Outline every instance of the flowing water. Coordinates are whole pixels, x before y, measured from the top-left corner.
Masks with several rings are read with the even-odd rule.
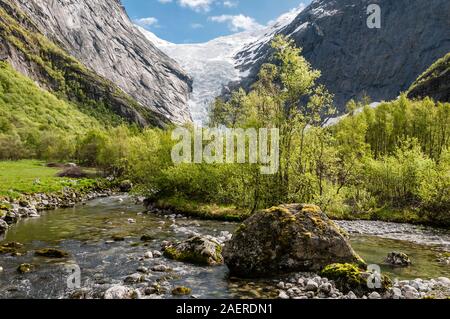
[[[168,281],[173,286],[187,286],[193,289],[193,294],[203,298],[243,298],[276,296],[275,289],[270,288],[277,280],[253,281],[246,281],[228,278],[226,266],[214,267],[201,267],[169,260],[165,258],[142,259],[146,251],[159,250],[162,240],[183,240],[194,234],[211,235],[217,237],[224,231],[233,232],[238,224],[230,223],[179,218],[174,222],[168,218],[152,215],[141,214],[142,206],[134,203],[132,199],[124,196],[97,199],[71,209],[63,209],[43,213],[40,218],[23,220],[9,230],[0,243],[19,242],[24,245],[22,256],[0,255],[0,267],[4,268],[0,275],[0,298],[66,298],[70,291],[67,287],[68,271],[65,266],[76,264],[81,268],[82,287],[108,287],[112,284],[122,283],[125,277],[136,272],[137,267],[144,266],[148,268],[163,264],[173,269],[171,273],[161,273],[151,272],[149,276],[152,281]],[[340,225],[350,231],[353,248],[369,263],[381,264],[388,253],[392,251],[401,251],[409,254],[413,262],[411,267],[399,269],[381,265],[383,271],[395,278],[404,279],[450,277],[450,266],[439,264],[436,260],[437,254],[447,249],[450,241],[450,232],[425,228],[420,231],[410,225],[387,224],[392,228],[401,227],[404,232],[408,232],[408,238],[394,236],[392,230],[385,239],[381,233],[374,234],[375,230],[380,228],[379,224],[363,223],[361,227],[358,221]],[[61,260],[54,260],[34,256],[35,249],[50,247],[61,249],[69,253],[71,257]],[[19,274],[16,269],[22,262],[36,265],[35,271],[25,274]],[[143,234],[151,236],[154,240],[144,243],[140,239]],[[124,241],[111,241],[114,236],[126,237]],[[171,297],[170,292],[163,297]]]

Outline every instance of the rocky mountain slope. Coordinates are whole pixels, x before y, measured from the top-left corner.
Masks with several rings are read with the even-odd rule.
[[[156,113],[169,120],[176,123],[189,122],[191,118],[187,104],[187,100],[191,90],[191,80],[174,60],[168,57],[148,41],[134,26],[127,15],[119,0],[16,0],[14,1],[33,22],[33,26],[76,58],[83,64],[103,77],[110,80],[141,104],[140,116],[144,119],[148,117],[145,113]]]
[[[408,97],[413,98],[419,98],[427,96],[432,97],[434,100],[444,102],[450,102],[450,52],[447,55],[437,61],[414,82],[408,92]]]
[[[113,83],[101,77],[86,67],[43,35],[32,21],[19,9],[15,3],[9,0],[0,0],[0,60],[6,62],[16,70],[31,79],[42,88],[52,92],[58,97],[75,103],[79,109],[88,114],[107,124],[116,123],[124,120],[141,125],[160,125],[166,121],[162,116],[145,108],[127,95]],[[32,102],[24,100],[23,104]]]
[[[193,79],[193,91],[189,103],[189,108],[191,111],[193,119],[196,123],[201,123],[206,119],[208,107],[213,100],[222,93],[222,89],[230,82],[238,82],[247,75],[238,69],[239,62],[235,58],[236,54],[247,46],[258,41],[269,41],[278,31],[282,29],[292,21],[303,8],[303,6],[301,6],[285,14],[265,28],[261,28],[256,30],[242,32],[228,36],[219,37],[206,43],[188,44],[174,44],[158,38],[155,34],[142,28],[138,28],[146,38],[172,58],[179,62],[186,71]]]
[[[311,63],[313,67],[322,71],[322,81],[335,96],[335,100],[341,111],[348,100],[354,98],[358,99],[365,95],[376,101],[394,99],[401,91],[406,91],[417,77],[435,61],[450,51],[450,0],[395,0],[315,0],[289,24],[278,32],[290,36],[303,50],[303,54]],[[255,80],[259,69],[263,62],[267,62],[271,54],[270,41],[258,41],[249,45],[236,55],[241,72],[247,72],[248,76],[238,84],[248,88]],[[367,6],[376,2],[381,8],[381,29],[371,29],[367,28]]]

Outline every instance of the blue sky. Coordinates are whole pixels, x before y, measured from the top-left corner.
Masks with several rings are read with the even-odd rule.
[[[163,39],[176,43],[189,43],[204,42],[220,36],[231,34],[240,31],[257,28],[267,23],[294,8],[298,7],[301,3],[309,4],[312,0],[122,0],[131,19]]]

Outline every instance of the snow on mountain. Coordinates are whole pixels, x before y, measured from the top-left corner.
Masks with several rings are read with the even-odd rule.
[[[236,54],[249,46],[258,46],[266,43],[271,40],[276,33],[291,23],[296,16],[304,9],[303,5],[281,16],[276,20],[269,23],[267,27],[255,30],[242,32],[228,36],[220,37],[205,43],[191,44],[174,44],[161,39],[151,32],[138,26],[137,27],[146,38],[170,57],[176,60],[193,79],[193,91],[188,102],[192,117],[195,123],[199,124],[203,124],[207,117],[208,108],[214,98],[220,95],[224,86],[232,82],[236,82],[247,75],[240,71],[238,67],[242,62]],[[247,56],[246,59],[252,58]]]

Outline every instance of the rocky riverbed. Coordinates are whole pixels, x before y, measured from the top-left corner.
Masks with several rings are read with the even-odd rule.
[[[0,298],[248,298],[330,298],[343,299],[366,298],[372,299],[381,298],[406,299],[417,298],[445,298],[450,295],[449,266],[438,262],[438,255],[446,256],[447,252],[438,245],[425,245],[415,242],[362,234],[350,233],[350,241],[355,250],[369,263],[379,263],[383,272],[393,279],[393,287],[386,291],[359,295],[355,292],[340,290],[335,282],[315,273],[299,273],[267,279],[242,279],[230,277],[226,265],[207,266],[171,259],[164,255],[164,249],[170,242],[180,242],[197,235],[222,245],[230,239],[238,224],[190,219],[179,215],[143,214],[142,204],[136,204],[135,199],[125,196],[103,197],[68,208],[41,212],[39,218],[22,219],[15,225],[10,226],[0,246],[9,243],[21,243],[15,251],[0,255]],[[383,264],[385,257],[393,250],[405,251],[411,257],[412,265],[406,268],[398,268]],[[75,265],[80,269],[80,288],[68,287],[69,272]],[[22,265],[30,265],[30,272],[20,273],[17,268]],[[52,251],[46,255],[46,248],[58,249],[68,254],[56,254]],[[430,238],[442,234],[438,229]],[[52,254],[61,258],[51,258]]]
[[[82,203],[101,197],[107,197],[112,195],[114,191],[108,190],[96,191],[80,192],[70,189],[66,189],[58,194],[42,194],[24,195],[22,198],[13,200],[5,200],[0,202],[0,235],[7,231],[10,226],[16,223],[21,219],[41,217],[39,212],[53,210],[60,208],[72,208],[78,203]]]

